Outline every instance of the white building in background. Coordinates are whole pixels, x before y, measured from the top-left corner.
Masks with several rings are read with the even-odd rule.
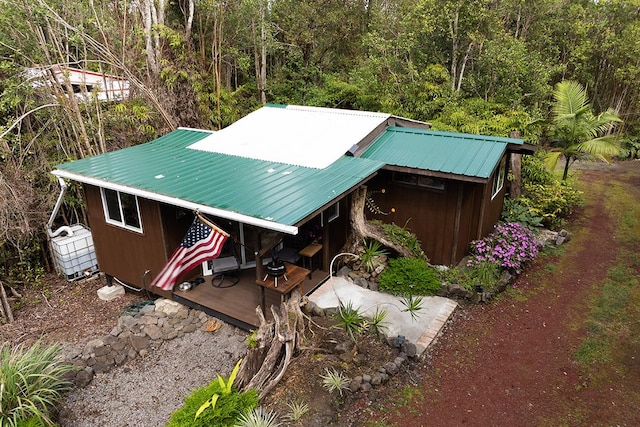
[[[47,67],[41,67],[27,68],[25,73],[33,88],[56,85],[62,86],[63,92],[67,92],[64,86],[67,80],[70,83],[77,98],[81,101],[88,101],[94,96],[101,101],[117,101],[129,98],[129,81],[123,78],[96,72],[55,65]]]

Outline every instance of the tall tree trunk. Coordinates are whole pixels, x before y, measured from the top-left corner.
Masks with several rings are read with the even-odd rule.
[[[187,21],[186,20],[185,31],[185,40],[190,46],[190,41],[193,22],[195,7],[194,0],[188,0]]]
[[[265,5],[261,0],[259,8],[260,32],[260,37],[258,38],[256,27],[257,26],[253,17],[252,18],[252,33],[254,57],[254,66],[256,85],[259,92],[261,101],[263,105],[266,104],[266,34],[265,11]]]
[[[455,12],[454,18],[452,22],[450,22],[450,33],[452,45],[451,60],[450,68],[451,86],[452,91],[456,91],[457,71],[457,66],[459,51],[459,42],[458,27],[459,19],[460,7],[459,5]]]
[[[213,29],[213,37],[211,49],[212,57],[212,66],[215,80],[216,92],[216,112],[218,129],[222,128],[221,105],[221,91],[222,55],[222,40],[223,34],[222,30],[223,26],[223,8],[219,4],[214,12]]]
[[[567,154],[564,169],[562,181],[566,181],[568,174],[571,158],[571,156]]]
[[[153,0],[143,0],[140,6],[144,24],[145,48],[146,49],[147,65],[153,77],[159,75],[159,70],[153,42],[153,35],[152,26],[153,22],[152,13]]]
[[[264,3],[261,2],[260,10],[261,18],[261,62],[260,85],[260,89],[261,101],[263,105],[266,104],[266,44],[267,40],[265,24],[265,8]]]

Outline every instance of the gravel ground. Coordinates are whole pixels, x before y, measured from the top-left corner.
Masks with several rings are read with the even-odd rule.
[[[127,427],[156,427],[165,425],[173,412],[182,406],[184,398],[194,389],[206,385],[219,374],[227,377],[239,358],[245,354],[247,333],[228,324],[217,331],[210,333],[199,330],[162,344],[158,349],[150,351],[145,357],[139,357],[109,372],[97,374],[89,386],[69,392],[60,407],[59,422],[60,427]]]

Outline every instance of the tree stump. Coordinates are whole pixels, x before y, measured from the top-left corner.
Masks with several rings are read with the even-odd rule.
[[[271,310],[274,320],[267,322],[260,306],[255,309],[260,321],[260,325],[256,333],[256,346],[252,348],[242,362],[235,382],[242,390],[253,389],[257,390],[261,399],[266,396],[281,379],[290,363],[293,355],[297,350],[299,343],[304,339],[304,316],[300,308],[301,295],[298,290],[294,290],[290,299],[282,304],[279,311],[272,306]]]

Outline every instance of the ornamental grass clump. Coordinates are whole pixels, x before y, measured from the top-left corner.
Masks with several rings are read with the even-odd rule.
[[[29,348],[19,345],[10,350],[9,345],[3,345],[0,351],[0,426],[12,427],[26,425],[52,425],[50,412],[60,400],[64,392],[72,386],[65,378],[65,374],[75,368],[59,360],[60,347],[56,345],[50,346],[42,345],[39,341]]]
[[[533,231],[527,227],[517,222],[505,222],[497,225],[492,233],[483,239],[471,242],[471,250],[472,254],[466,266],[473,267],[488,262],[495,264],[519,275],[525,263],[533,259],[538,253],[538,243]]]

